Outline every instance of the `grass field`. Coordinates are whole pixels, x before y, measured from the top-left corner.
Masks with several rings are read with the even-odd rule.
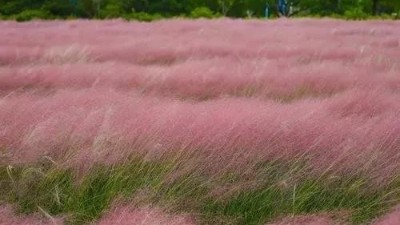
[[[311,225],[356,224],[393,225],[400,224],[400,66],[400,21],[347,22],[338,20],[282,19],[272,21],[219,19],[215,20],[167,20],[151,23],[127,22],[120,20],[100,21],[0,22],[0,224],[98,224],[102,225],[121,224],[238,224]]]

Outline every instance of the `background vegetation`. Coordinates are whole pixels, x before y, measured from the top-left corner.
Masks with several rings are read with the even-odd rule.
[[[201,18],[210,18],[224,16],[239,18],[253,17],[260,18],[265,16],[265,8],[268,3],[272,17],[277,15],[276,8],[276,0],[40,0],[0,0],[0,19],[15,19],[19,21],[24,21],[36,18],[41,19],[95,18],[97,19],[116,18],[134,19],[144,21],[150,21],[162,18],[180,17]],[[329,16],[350,19],[364,19],[377,17],[381,18],[398,19],[400,12],[400,0],[288,0],[289,4],[292,4],[294,11],[294,16]]]

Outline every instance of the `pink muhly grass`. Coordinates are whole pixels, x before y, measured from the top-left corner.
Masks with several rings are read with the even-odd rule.
[[[240,151],[248,157],[261,159],[282,158],[291,159],[303,155],[312,156],[315,165],[323,168],[337,159],[343,167],[358,168],[362,165],[366,170],[373,169],[382,173],[390,168],[382,165],[389,160],[393,162],[393,169],[398,163],[399,123],[397,115],[400,111],[400,106],[395,97],[389,94],[375,95],[351,91],[325,100],[307,100],[285,105],[270,101],[261,101],[256,99],[230,98],[194,103],[136,95],[128,95],[116,91],[103,89],[73,91],[67,90],[58,92],[45,98],[33,95],[13,94],[2,99],[0,111],[1,129],[1,145],[8,148],[14,161],[34,161],[45,155],[63,161],[67,151],[75,150],[78,155],[92,157],[96,161],[101,159],[103,154],[110,154],[116,157],[135,152],[146,151],[159,144],[164,151],[171,151],[178,146],[185,146],[188,150],[203,151],[207,154],[228,160],[235,151]],[[371,164],[365,164],[367,159]],[[128,144],[121,149],[124,143]]]
[[[247,21],[222,19],[214,21],[196,21],[174,20],[151,23],[130,23],[119,20],[103,21],[32,22],[28,23],[1,22],[0,53],[0,147],[7,149],[7,160],[14,163],[33,162],[46,156],[70,166],[98,162],[117,162],[130,154],[156,152],[160,154],[183,150],[196,153],[206,158],[209,165],[226,165],[233,161],[243,165],[252,160],[293,159],[308,158],[315,168],[354,172],[361,170],[373,177],[387,178],[398,171],[400,160],[398,151],[400,137],[399,102],[400,78],[396,75],[400,72],[398,22],[345,22],[333,20],[308,20]]]
[[[369,89],[373,87],[389,88],[394,90],[398,89],[399,80],[394,75],[384,74],[379,79],[361,67],[357,69],[357,73],[353,69],[329,63],[325,63],[317,65],[305,65],[299,66],[294,69],[283,69],[272,62],[263,60],[254,62],[248,59],[244,62],[228,59],[214,59],[216,60],[188,61],[167,67],[155,66],[140,66],[123,63],[87,63],[83,64],[43,65],[4,68],[0,68],[3,75],[0,77],[2,92],[11,91],[15,89],[42,89],[72,88],[70,89],[100,87],[110,87],[124,91],[130,90],[155,95],[200,99],[227,96],[272,98],[278,100],[287,98],[288,100],[306,97],[325,97],[354,88],[361,89]]]
[[[256,179],[257,174],[248,174],[260,162],[280,160],[294,164],[306,160],[311,171],[334,177],[366,176],[382,186],[386,185],[400,173],[400,103],[399,99],[400,81],[400,31],[398,22],[347,22],[323,19],[318,21],[307,19],[266,21],[221,19],[210,21],[169,20],[152,23],[127,22],[120,20],[102,21],[8,22],[0,22],[0,161],[6,165],[30,163],[46,160],[63,167],[83,170],[97,163],[112,164],[124,163],[130,155],[142,155],[145,161],[182,154],[177,163],[181,170],[167,175],[166,182],[193,171],[210,174],[210,180],[227,170]],[[102,218],[98,224],[196,224],[190,216],[169,214],[157,208],[116,207]],[[36,216],[16,216],[8,206],[0,209],[0,224],[44,224],[48,221]],[[335,224],[330,216],[317,215],[282,219],[274,224]],[[397,221],[397,211],[382,218],[381,225]]]
[[[9,23],[5,25],[5,35],[0,40],[5,45],[4,52],[5,64],[42,63],[71,63],[91,61],[118,61],[126,63],[142,64],[150,68],[140,73],[123,70],[124,65],[107,66],[108,76],[129,75],[133,79],[146,80],[139,82],[133,82],[130,87],[145,91],[166,93],[171,92],[184,97],[216,96],[225,94],[242,95],[251,94],[288,95],[292,92],[307,89],[313,95],[336,93],[341,90],[351,88],[359,82],[369,86],[384,82],[381,75],[377,80],[377,73],[399,68],[398,51],[393,50],[396,46],[398,32],[391,28],[397,24],[383,23],[376,26],[372,23],[341,24],[337,21],[314,21],[300,20],[290,23],[284,21],[268,22],[253,21],[249,22],[220,20],[212,23],[205,21],[190,22],[177,20],[172,22],[165,21],[152,24],[130,23],[119,21],[112,21],[105,23],[83,21],[60,23],[33,23],[31,27]],[[52,71],[46,71],[44,79],[51,76]],[[94,35],[97,30],[102,30],[103,35]],[[330,38],[335,45],[325,45]],[[388,48],[382,43],[390,43],[393,48]],[[82,86],[79,77],[75,85]],[[53,37],[43,42],[46,35]],[[246,46],[242,45],[243,40],[249,43]],[[97,80],[105,82],[100,75]],[[93,77],[94,71],[86,75]],[[129,86],[129,82],[119,81]],[[23,28],[24,34],[18,33]],[[170,64],[178,64],[169,68]],[[71,79],[80,75],[72,75]],[[174,26],[167,25],[174,22]]]
[[[116,224],[121,225],[140,225],[144,224],[149,225],[157,225],[161,224],[170,225],[192,225],[196,224],[193,219],[187,216],[167,214],[161,210],[156,208],[152,208],[148,207],[135,209],[128,207],[119,207],[104,215],[103,217],[99,222],[95,222],[94,224],[101,225],[112,225]]]
[[[305,216],[298,216],[285,218],[278,221],[271,223],[266,224],[268,225],[335,225],[346,224],[344,223],[340,223],[334,220],[329,216],[325,215],[309,215]]]
[[[379,219],[374,223],[372,224],[377,225],[395,225],[400,224],[400,208],[398,207],[391,212]]]

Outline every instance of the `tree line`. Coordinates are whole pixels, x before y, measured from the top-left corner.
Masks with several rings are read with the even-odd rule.
[[[277,16],[277,0],[0,0],[0,19],[4,19],[29,20],[33,18],[48,19],[85,18],[96,18],[100,19],[111,18],[117,18],[134,19],[148,21],[162,18],[181,17],[186,17],[197,18],[201,17],[210,18],[222,16],[237,18],[253,17],[258,18],[265,17],[267,5],[270,16]],[[288,4],[293,12],[293,16],[323,16],[342,17],[350,19],[365,19],[374,16],[393,18],[399,18],[400,10],[400,0],[287,0]]]

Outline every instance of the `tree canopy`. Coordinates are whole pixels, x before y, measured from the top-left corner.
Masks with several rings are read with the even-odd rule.
[[[154,16],[158,18],[179,16],[198,17],[212,17],[217,16],[240,17],[263,17],[265,13],[265,9],[268,4],[269,10],[273,15],[277,15],[277,0],[11,0],[0,0],[0,16],[4,18],[22,18],[32,16],[51,18],[65,18],[69,17],[88,18],[114,18],[118,17],[143,19],[147,16],[150,21]],[[361,15],[366,17],[376,15],[395,15],[400,13],[400,0],[287,0],[289,6],[300,16],[328,16],[353,15],[356,17]]]

